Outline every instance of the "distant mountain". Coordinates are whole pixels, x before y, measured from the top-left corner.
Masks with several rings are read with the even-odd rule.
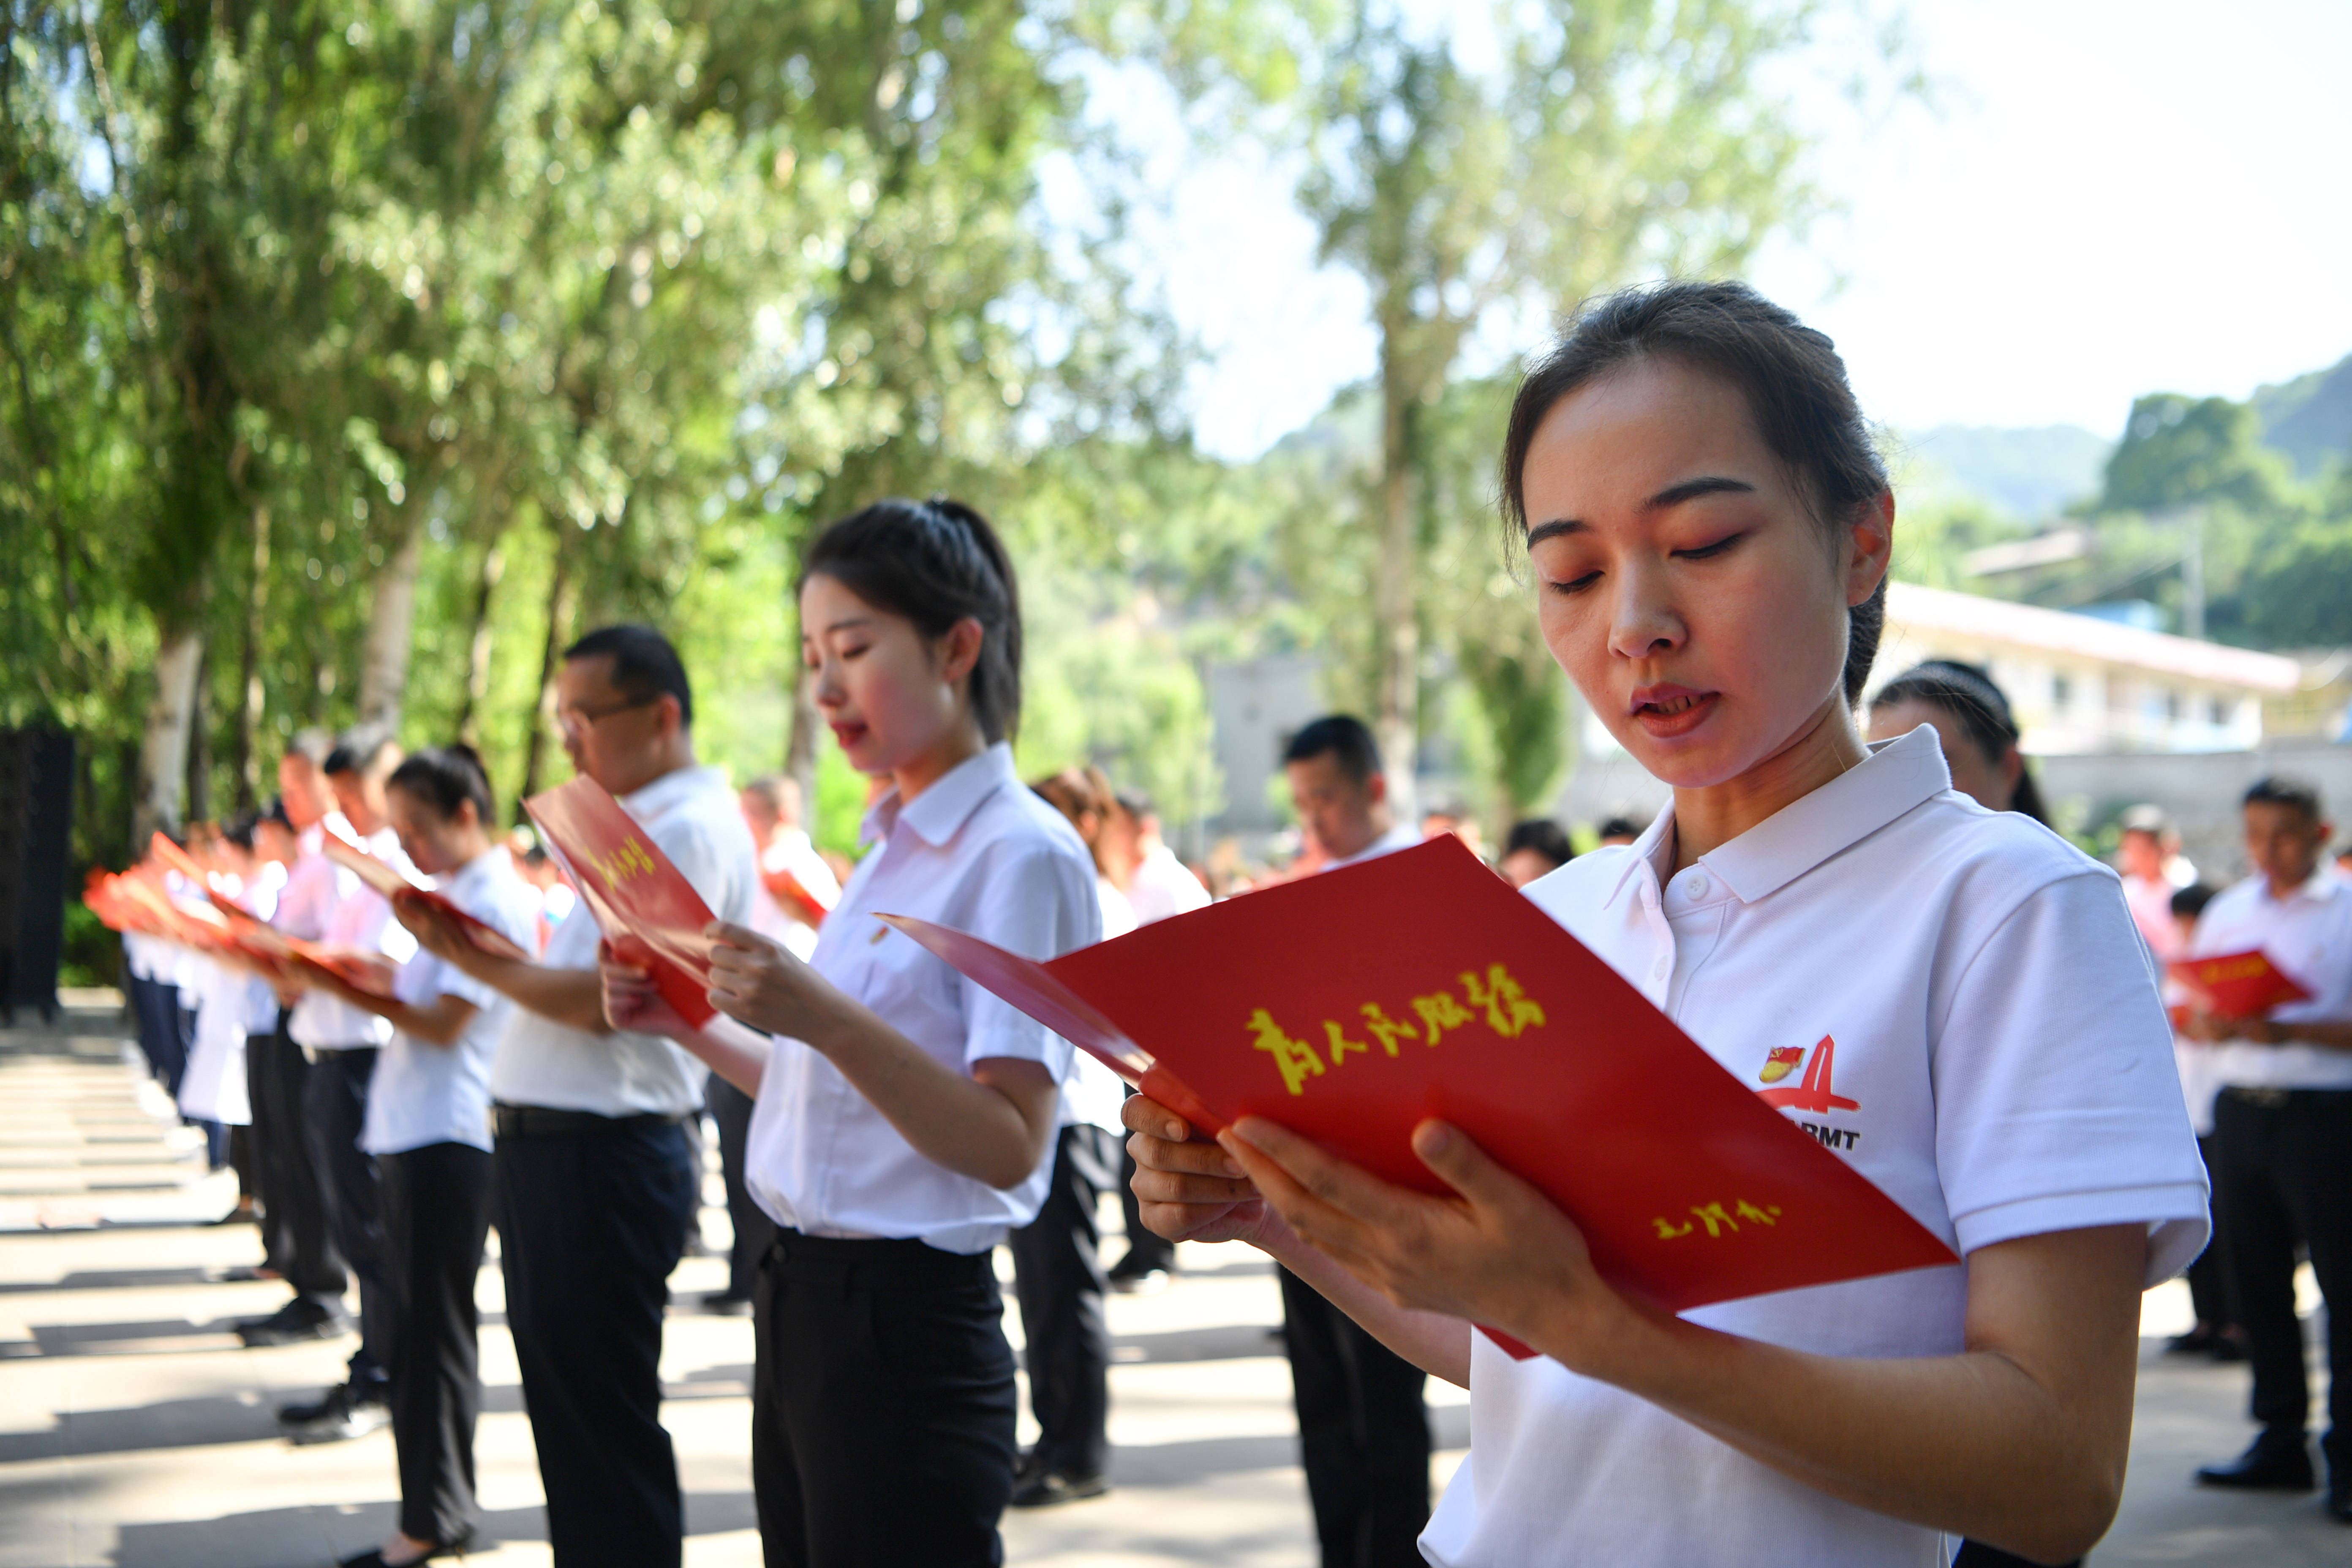
[[[2329,369],[2310,373],[2282,384],[2263,386],[2251,398],[2263,426],[2265,444],[2287,455],[2306,479],[2322,471],[2331,460],[2352,451],[2352,354]]]
[[[1933,488],[1954,488],[1990,502],[2023,521],[2039,521],[2058,512],[2069,502],[2099,491],[2113,442],[2071,425],[2015,428],[1946,425],[1906,439],[1906,455],[1924,471],[1919,479]]]

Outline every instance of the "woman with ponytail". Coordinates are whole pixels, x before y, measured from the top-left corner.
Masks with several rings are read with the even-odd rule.
[[[1210,1142],[1145,1096],[1125,1102],[1146,1223],[1171,1238],[1254,1242],[1428,1372],[1470,1388],[1471,1448],[1420,1542],[1440,1568],[1613,1563],[1762,1568],[1860,1563],[1943,1568],[1958,1537],[2046,1563],[2081,1556],[2115,1516],[2129,1444],[2141,1291],[2193,1258],[2206,1236],[2205,1181],[2170,1065],[2170,1029],[2114,874],[2037,824],[1961,797],[1932,731],[1866,745],[1853,721],[1880,632],[1895,502],[1831,341],[1739,284],[1675,282],[1597,300],[1527,374],[1510,416],[1501,474],[1509,542],[1533,563],[1541,634],[1594,714],[1674,797],[1638,841],[1581,857],[1524,890],[1733,1074],[1948,1243],[1954,1264],[1666,1313],[1600,1276],[1576,1221],[1438,1120],[1415,1129],[1415,1152],[1452,1191],[1438,1197],[1382,1182],[1268,1120],[1245,1116]],[[1738,1247],[1745,1237],[1684,1215],[1658,1218],[1662,1247]],[[1742,1226],[1802,1225],[1763,1193],[1694,1195],[1738,1209]],[[1505,1332],[1538,1353],[1518,1361],[1470,1324]],[[1611,1131],[1562,1125],[1563,1141]]]
[[[1011,747],[1021,705],[1021,621],[1014,572],[994,529],[972,508],[937,499],[881,501],[829,526],[811,543],[798,595],[803,652],[814,700],[852,765],[886,785],[864,822],[869,849],[824,921],[807,963],[743,926],[715,922],[709,1003],[724,1016],[692,1028],[657,998],[640,972],[606,961],[606,1012],[617,1027],[668,1033],[755,1100],[745,1164],[750,1193],[779,1227],[756,1284],[752,1469],[765,1560],[773,1568],[852,1568],[867,1563],[989,1564],[1003,1561],[997,1522],[1013,1489],[1016,1387],[990,1253],[1044,1203],[1072,1047],[875,918],[886,912],[927,918],[1033,958],[1047,959],[1100,938],[1095,866],[1075,829],[1015,775]]]
[[[420,952],[399,970],[391,998],[337,985],[343,1000],[390,1020],[394,1030],[373,1071],[361,1146],[377,1163],[386,1271],[392,1297],[389,1397],[402,1496],[397,1529],[381,1548],[348,1560],[343,1568],[396,1568],[466,1552],[478,1526],[472,1446],[479,1404],[475,1288],[488,1226],[492,1166],[488,1083],[495,1046],[511,1004],[499,993],[427,952]],[[459,908],[530,950],[534,937],[537,900],[488,829],[495,815],[487,777],[470,747],[426,748],[401,763],[386,782],[389,816],[409,860]]]

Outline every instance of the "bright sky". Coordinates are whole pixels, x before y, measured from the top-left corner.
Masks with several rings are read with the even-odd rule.
[[[1871,416],[1915,431],[1945,423],[2026,426],[2063,422],[2116,435],[2137,394],[2158,390],[2242,397],[2259,385],[2331,364],[2352,350],[2352,3],[2327,0],[1916,0],[1910,14],[1924,65],[1942,84],[1937,110],[1910,106],[1865,137],[1848,133],[1822,149],[1822,173],[1848,212],[1759,260],[1752,280],[1836,338]],[[1370,374],[1375,359],[1362,286],[1346,272],[1315,267],[1313,229],[1293,206],[1288,172],[1260,159],[1202,163],[1161,153],[1152,182],[1171,192],[1172,223],[1152,226],[1151,247],[1170,304],[1211,356],[1194,381],[1196,427],[1206,449],[1234,458],[1252,456],[1317,413],[1338,387]]]

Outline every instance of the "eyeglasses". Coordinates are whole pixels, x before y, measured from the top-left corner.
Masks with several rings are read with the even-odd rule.
[[[559,709],[556,717],[559,729],[576,738],[583,738],[593,726],[605,719],[624,711],[648,706],[660,700],[662,694],[657,692],[650,695],[620,700],[594,710],[574,705]]]

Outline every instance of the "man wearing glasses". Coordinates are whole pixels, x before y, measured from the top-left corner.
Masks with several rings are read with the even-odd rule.
[[[498,1208],[508,1311],[546,1493],[551,1542],[557,1567],[677,1568],[684,1519],[674,1452],[659,1417],[658,1368],[667,1277],[679,1260],[699,1197],[698,1146],[686,1125],[700,1108],[705,1073],[699,1063],[662,1037],[611,1030],[603,1016],[594,921],[580,916],[560,923],[538,965],[486,955],[444,921],[419,934],[422,945],[518,1002],[492,1068]],[[566,650],[557,684],[562,740],[575,769],[613,794],[722,921],[750,924],[758,884],[755,848],[725,774],[695,760],[690,686],[674,647],[655,629],[625,624],[593,631]]]

